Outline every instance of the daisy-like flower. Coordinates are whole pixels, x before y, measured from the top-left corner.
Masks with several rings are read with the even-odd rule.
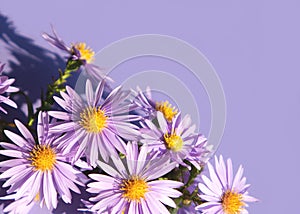
[[[137,140],[140,134],[136,125],[130,123],[130,122],[140,120],[140,116],[130,115],[128,113],[131,103],[127,99],[130,95],[130,91],[122,91],[120,86],[115,89],[103,100],[102,96],[105,84],[104,80],[99,83],[94,94],[92,83],[87,79],[86,86],[86,101],[77,94],[74,90],[67,86],[66,89],[67,93],[63,92],[60,93],[63,99],[56,97],[53,99],[67,112],[57,111],[50,111],[49,114],[53,117],[61,120],[62,121],[52,125],[50,132],[59,135],[65,133],[60,139],[61,143],[60,147],[64,149],[66,154],[72,150],[77,150],[74,160],[75,161],[85,154],[88,163],[94,167],[96,166],[96,162],[99,158],[99,152],[105,161],[109,161],[109,156],[114,155],[118,155],[116,149],[124,154],[126,146],[123,139],[132,140]]]
[[[19,91],[19,89],[13,86],[10,86],[14,83],[15,79],[11,78],[10,79],[6,76],[2,75],[2,73],[4,69],[5,64],[2,64],[0,61],[0,103],[5,103],[5,104],[10,106],[14,108],[17,108],[17,106],[15,102],[10,99],[6,96],[3,96],[4,93],[8,93],[17,92]],[[0,106],[0,110],[6,114],[7,114],[7,112],[4,108]]]
[[[85,68],[87,72],[87,73],[91,78],[97,80],[95,81],[100,81],[105,78],[106,79],[110,81],[111,81],[111,79],[105,75],[105,74],[97,65],[93,64],[95,53],[92,49],[85,44],[85,43],[81,42],[73,44],[69,47],[64,42],[57,34],[54,28],[52,27],[53,36],[50,35],[46,33],[43,33],[42,36],[44,39],[52,45],[60,49],[69,54],[69,58],[72,60],[76,61],[80,61]]]
[[[62,155],[61,150],[57,148],[53,137],[49,135],[48,114],[40,112],[38,119],[37,132],[38,130],[38,145],[35,141],[33,137],[26,127],[22,123],[15,119],[16,126],[22,135],[22,137],[10,131],[6,130],[4,131],[6,135],[14,144],[2,142],[0,145],[6,150],[0,150],[0,154],[13,158],[12,159],[0,162],[0,167],[2,174],[0,175],[0,179],[7,179],[3,186],[4,188],[11,186],[7,192],[8,194],[15,193],[14,199],[18,200],[26,197],[26,205],[30,204],[34,200],[42,206],[45,204],[48,209],[57,208],[57,194],[61,197],[64,202],[71,203],[72,196],[70,190],[80,194],[80,191],[76,185],[77,184],[83,186],[86,179],[85,175],[71,166],[68,162],[69,157]]]
[[[124,158],[125,165],[119,157],[112,157],[113,164],[109,165],[103,162],[98,161],[99,166],[109,175],[97,174],[90,174],[89,177],[96,181],[95,182],[89,183],[87,191],[98,195],[89,199],[94,205],[89,204],[88,207],[91,212],[116,214],[117,213],[131,214],[170,213],[163,204],[176,208],[176,205],[171,198],[177,198],[183,194],[174,188],[182,187],[183,183],[177,181],[167,180],[156,180],[160,177],[171,171],[175,167],[175,163],[171,163],[167,156],[159,159],[147,156],[147,149],[143,145],[139,153],[137,144],[128,142],[127,147],[127,155],[125,160]]]
[[[193,164],[199,170],[204,163],[204,159],[208,152],[206,148],[206,139],[203,135],[194,133],[196,126],[191,124],[191,119],[189,115],[186,115],[182,120],[180,112],[173,120],[172,123],[168,123],[167,119],[163,115],[161,112],[157,112],[157,116],[159,127],[156,126],[153,122],[149,120],[145,120],[141,125],[143,126],[142,132],[142,136],[141,143],[147,144],[149,151],[159,151],[159,156],[167,156],[177,163],[190,168],[190,167],[182,161],[186,160]]]
[[[137,109],[141,115],[143,115],[144,118],[149,119],[151,120],[155,118],[157,114],[157,112],[161,112],[164,116],[165,118],[168,122],[172,122],[173,118],[178,114],[178,110],[167,101],[157,102],[155,102],[152,98],[151,91],[149,87],[147,87],[145,92],[143,92],[138,86],[137,91],[132,91],[135,93],[135,97],[134,102],[137,107]]]
[[[205,214],[210,214],[214,213],[223,214],[248,214],[248,211],[246,210],[247,202],[255,202],[259,200],[249,195],[247,191],[250,185],[246,183],[246,179],[243,175],[243,168],[241,165],[233,179],[233,170],[232,163],[231,159],[227,159],[227,166],[225,163],[221,155],[219,159],[215,156],[215,170],[209,162],[208,166],[210,177],[210,179],[203,175],[202,174],[203,183],[199,183],[198,186],[201,193],[199,197],[206,202],[197,206],[196,209],[200,211]]]

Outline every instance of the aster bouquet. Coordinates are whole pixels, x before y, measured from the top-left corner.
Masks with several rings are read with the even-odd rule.
[[[258,200],[248,194],[248,185],[241,165],[234,176],[231,159],[224,160],[222,156],[214,158],[215,166],[207,162],[212,155],[212,149],[204,135],[196,132],[196,126],[189,115],[184,115],[167,101],[158,101],[153,99],[149,88],[145,89],[125,90],[120,86],[113,89],[110,84],[113,80],[104,73],[102,69],[93,63],[94,53],[85,43],[78,43],[67,46],[53,29],[53,34],[42,34],[46,41],[65,52],[67,57],[65,70],[59,70],[59,77],[49,84],[46,91],[41,98],[41,105],[36,109],[28,102],[27,123],[15,119],[14,123],[4,121],[1,127],[3,131],[0,154],[5,158],[0,164],[0,177],[7,192],[0,199],[8,202],[3,210],[4,213],[30,213],[35,205],[55,213],[58,203],[72,203],[73,194],[81,194],[81,205],[77,205],[79,213],[207,213],[219,213],[230,214],[247,213],[247,202],[253,202]],[[0,102],[16,109],[16,103],[12,100],[14,94],[23,93],[13,86],[14,80],[2,75],[4,64],[0,64]],[[81,93],[67,83],[68,77],[83,68],[88,76],[84,82],[85,90]],[[3,114],[10,114],[1,104],[0,109]],[[201,172],[208,168],[208,176]]]

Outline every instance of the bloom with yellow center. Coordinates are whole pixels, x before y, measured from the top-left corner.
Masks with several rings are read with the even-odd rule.
[[[99,107],[89,107],[85,109],[80,113],[80,117],[81,119],[79,123],[88,133],[99,133],[101,132],[103,128],[105,128],[107,124],[106,123],[108,117],[106,116],[105,115],[105,111],[101,110],[101,108]]]
[[[78,43],[74,45],[73,44],[73,48],[74,48],[79,52],[80,56],[80,60],[84,60],[88,63],[90,63],[94,60],[94,56],[95,54],[93,50],[89,47],[85,44],[87,43]]]
[[[30,153],[30,158],[28,159],[32,161],[32,166],[34,166],[36,170],[46,171],[47,170],[52,170],[54,165],[56,161],[56,155],[54,150],[48,145],[36,145]]]
[[[164,140],[167,148],[174,151],[175,152],[177,152],[181,150],[183,146],[183,141],[181,137],[181,136],[176,135],[176,133],[168,134],[167,132],[164,136]]]
[[[141,147],[140,152],[137,143],[128,142],[126,149],[127,156],[123,159],[118,156],[111,156],[112,164],[108,164],[100,161],[96,162],[106,174],[89,174],[89,177],[94,181],[87,185],[88,187],[87,191],[97,195],[89,199],[91,203],[86,205],[89,212],[104,213],[128,213],[132,214],[145,213],[169,213],[165,205],[176,208],[176,205],[171,198],[177,198],[183,194],[174,188],[182,187],[183,183],[177,181],[167,180],[158,180],[158,178],[170,172],[177,164],[169,161],[171,160],[167,157],[163,157],[159,159],[148,154],[146,147]]]
[[[221,155],[219,159],[215,156],[215,168],[209,163],[207,164],[210,176],[212,177],[210,179],[203,175],[202,176],[203,183],[199,183],[198,186],[201,193],[200,193],[199,197],[205,202],[197,206],[195,209],[204,213],[217,213],[232,214],[236,214],[249,213],[246,209],[247,205],[246,202],[253,202],[257,201],[257,199],[249,195],[247,191],[250,185],[245,183],[246,178],[242,176],[243,170],[242,166],[240,166],[234,178],[233,176],[232,165],[231,159],[227,159],[227,166],[225,163],[222,156]]]
[[[192,125],[190,116],[188,115],[182,118],[179,112],[175,117],[170,124],[161,112],[157,112],[157,117],[158,127],[155,121],[145,120],[145,123],[142,123],[143,128],[142,131],[142,135],[143,139],[139,140],[144,144],[147,144],[149,152],[158,151],[158,156],[168,156],[174,161],[181,165],[190,169],[190,165],[185,162],[187,161],[194,165],[199,171],[204,162],[204,158],[207,154],[206,143],[206,139],[203,135],[195,133],[195,125]]]
[[[156,105],[156,110],[162,112],[164,116],[167,120],[169,122],[171,122],[176,115],[177,115],[178,111],[175,107],[171,107],[173,106],[167,101],[163,102],[157,102]]]
[[[56,138],[49,134],[49,118],[47,112],[40,112],[38,116],[37,127],[37,135],[38,143],[34,138],[28,129],[20,122],[16,120],[15,121],[16,126],[22,135],[18,135],[8,130],[3,131],[6,135],[14,144],[10,143],[0,143],[1,145],[8,145],[5,150],[0,150],[0,154],[8,156],[11,158],[8,162],[4,161],[0,163],[0,179],[8,179],[3,185],[3,187],[11,186],[10,190],[14,197],[14,201],[24,201],[23,205],[24,209],[16,213],[25,213],[27,205],[39,204],[42,206],[46,206],[49,210],[57,208],[58,197],[67,203],[71,203],[72,196],[70,190],[80,194],[80,191],[76,185],[84,186],[83,182],[85,175],[81,172],[73,167],[69,162],[72,154],[63,154],[62,148],[58,148],[56,141],[55,143]]]
[[[242,209],[245,205],[245,204],[242,200],[242,194],[236,193],[229,190],[227,190],[222,197],[221,204],[222,202],[222,207],[225,213],[228,214],[237,214],[241,213]]]
[[[127,199],[129,201],[135,201],[140,202],[140,200],[145,198],[145,193],[148,192],[148,186],[146,182],[144,180],[137,177],[133,177],[132,179],[126,179],[122,182],[120,190],[124,191],[123,193],[123,197]]]
[[[108,95],[103,95],[107,82],[103,80],[99,82],[95,90],[90,80],[88,79],[85,86],[85,96],[78,94],[75,90],[66,85],[66,92],[61,92],[61,98],[54,96],[54,100],[62,107],[63,111],[52,111],[49,113],[51,116],[60,120],[56,124],[52,124],[49,131],[55,136],[59,137],[64,132],[64,140],[60,141],[60,147],[63,148],[65,153],[75,152],[74,161],[85,155],[89,165],[96,167],[100,155],[104,161],[108,161],[110,156],[114,155],[118,155],[118,152],[125,154],[125,149],[126,145],[124,140],[136,140],[140,137],[139,127],[131,122],[141,120],[140,115],[133,115],[129,113],[130,109],[128,103],[129,91],[123,91],[120,86],[111,91]]]
[[[79,66],[83,65],[86,71],[89,76],[97,81],[100,81],[104,79],[112,81],[112,79],[107,76],[103,69],[92,63],[94,61],[95,55],[94,51],[90,48],[84,43],[83,42],[79,43],[72,44],[71,46],[67,46],[63,40],[59,37],[54,28],[53,29],[53,35],[52,35],[45,33],[42,34],[43,38],[47,41],[52,45],[60,49],[69,54],[69,58],[68,63],[74,61],[80,61],[80,63],[76,65]],[[80,67],[76,67],[76,71],[78,68]],[[75,67],[72,68],[75,69]]]

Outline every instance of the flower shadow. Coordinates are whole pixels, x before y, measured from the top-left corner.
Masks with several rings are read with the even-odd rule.
[[[45,93],[48,84],[53,82],[53,79],[58,78],[58,68],[64,69],[66,61],[56,53],[42,47],[36,44],[35,41],[30,38],[19,33],[13,23],[9,18],[0,13],[0,42],[4,42],[4,48],[8,53],[9,57],[7,64],[10,69],[9,76],[16,79],[15,86],[18,87],[30,98],[31,102],[35,104],[34,107],[38,107],[42,91]],[[9,114],[1,116],[2,120],[11,121],[16,118],[26,123],[27,108],[24,96],[16,95],[13,98],[18,105],[18,109],[9,108]],[[76,75],[73,76],[68,84],[74,84],[77,79]],[[4,72],[6,73],[8,70],[7,66]]]

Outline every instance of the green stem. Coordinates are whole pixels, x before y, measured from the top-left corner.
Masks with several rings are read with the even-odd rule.
[[[34,122],[37,118],[39,111],[46,111],[50,110],[54,102],[53,95],[65,90],[65,82],[66,84],[68,78],[72,75],[72,73],[78,70],[82,64],[82,62],[78,60],[75,61],[71,59],[69,59],[66,66],[65,70],[63,71],[59,69],[59,75],[58,79],[53,82],[53,83],[48,85],[46,93],[44,98],[44,94],[42,91],[41,102],[41,106],[36,110],[35,114],[31,117],[29,119],[28,125],[31,126],[35,123]]]

